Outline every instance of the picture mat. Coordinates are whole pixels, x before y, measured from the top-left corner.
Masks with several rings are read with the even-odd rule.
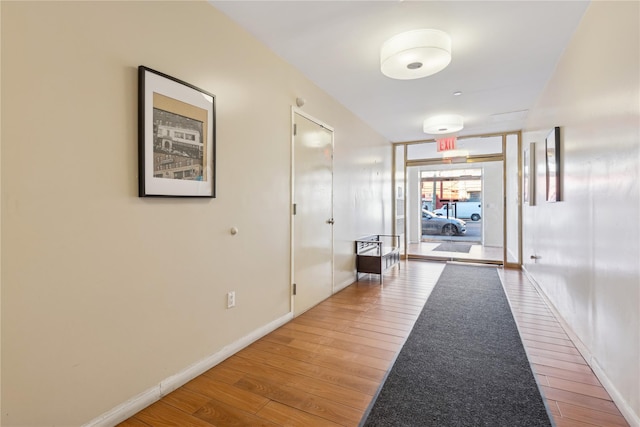
[[[213,124],[213,116],[214,110],[213,97],[189,87],[146,70],[145,71],[144,113],[146,118],[144,125],[145,138],[144,145],[145,153],[153,153],[153,123],[154,93],[163,95],[167,97],[206,111],[207,118],[202,122]],[[199,181],[178,180],[153,177],[153,155],[145,155],[145,195],[155,195],[182,196],[186,195],[203,196],[213,196],[213,184],[210,180],[214,177],[213,164],[213,145],[203,154],[204,164],[203,177],[208,176],[207,180]],[[213,140],[213,126],[207,126],[203,142],[205,150]]]

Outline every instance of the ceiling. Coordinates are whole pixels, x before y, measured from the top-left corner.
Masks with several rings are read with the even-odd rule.
[[[223,1],[210,0],[210,3],[239,24],[377,131],[392,142],[420,140],[434,138],[422,131],[423,120],[435,114],[458,114],[464,116],[465,128],[457,136],[484,134],[522,129],[527,114],[543,90],[588,5],[586,1]],[[380,70],[380,46],[389,38],[402,32],[423,28],[431,28],[446,31],[452,37],[452,61],[443,71],[428,77],[412,80],[394,80],[383,75]]]

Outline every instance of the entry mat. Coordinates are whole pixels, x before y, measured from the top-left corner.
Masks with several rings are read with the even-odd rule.
[[[439,245],[432,250],[435,251],[456,252],[465,253],[469,253],[470,249],[472,245],[471,244],[455,243],[451,242],[447,242]]]

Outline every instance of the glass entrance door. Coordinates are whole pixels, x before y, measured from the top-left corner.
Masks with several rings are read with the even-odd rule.
[[[501,234],[502,226],[501,217],[495,215],[495,210],[501,209],[496,204],[500,199],[502,176],[499,161],[485,164],[413,166],[408,168],[409,184],[411,188],[412,178],[419,180],[419,192],[409,192],[408,197],[419,197],[420,215],[419,236],[412,232],[412,241],[408,248],[407,256],[433,259],[460,260],[494,263],[502,263],[502,253]],[[484,219],[485,198],[489,201],[488,205],[489,223]],[[409,200],[410,205],[418,204]],[[485,182],[488,187],[484,190]]]
[[[489,263],[515,267],[521,264],[520,192],[520,132],[495,135],[458,138],[455,153],[438,152],[435,141],[400,143],[394,145],[395,232],[403,237],[405,256],[412,258],[441,259]]]

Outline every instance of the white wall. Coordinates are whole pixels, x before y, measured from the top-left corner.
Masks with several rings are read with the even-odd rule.
[[[503,162],[486,162],[482,164],[483,172],[482,171],[483,181],[482,183],[483,189],[482,201],[483,205],[482,212],[483,232],[483,245],[491,247],[504,247],[504,225],[503,221],[504,215],[503,202],[504,198],[503,191]]]
[[[539,285],[586,348],[587,357],[631,423],[640,426],[640,190],[639,183],[640,109],[640,24],[640,2],[592,2],[528,121],[522,146],[536,143],[536,207],[524,206],[524,257],[526,270]],[[544,160],[544,138],[554,126],[561,126],[562,184],[562,202],[548,204],[545,199]],[[532,254],[541,257],[535,262],[529,259]]]
[[[290,108],[298,95],[308,100],[303,110],[335,128],[335,193],[336,283],[347,283],[354,278],[353,241],[358,235],[390,229],[390,144],[206,2],[2,2],[2,116],[1,145],[2,422],[4,426],[81,425],[174,375],[290,313]],[[217,199],[146,199],[137,198],[137,65],[151,67],[214,93],[217,105]],[[225,293],[236,290],[237,308],[225,310]],[[230,227],[237,226],[240,234],[231,237]]]
[[[407,170],[407,185],[409,198],[408,199],[408,212],[406,212],[405,218],[409,227],[408,231],[409,239],[409,243],[413,244],[422,242],[422,207],[420,167],[409,167]]]

